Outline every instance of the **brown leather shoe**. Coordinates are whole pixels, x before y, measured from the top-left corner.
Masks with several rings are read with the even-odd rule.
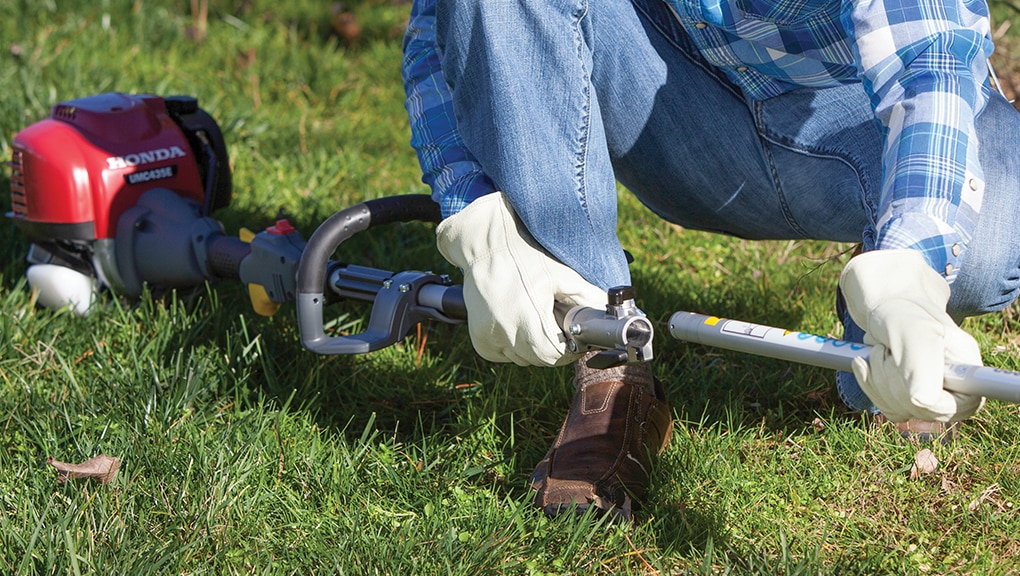
[[[643,498],[647,488],[652,460],[668,445],[672,430],[672,414],[660,382],[652,376],[648,365],[632,365],[604,370],[593,370],[584,365],[582,359],[575,364],[575,393],[569,412],[553,445],[532,475],[532,488],[536,490],[535,505],[552,517],[569,508],[581,513],[592,506],[629,520],[636,504]]]

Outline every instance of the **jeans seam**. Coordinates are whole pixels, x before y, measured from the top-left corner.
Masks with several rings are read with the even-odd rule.
[[[587,199],[586,178],[585,170],[590,143],[591,127],[591,90],[591,71],[585,66],[584,49],[585,43],[582,28],[582,22],[587,13],[587,4],[586,0],[581,0],[577,5],[577,12],[574,27],[574,34],[576,45],[576,54],[581,72],[582,84],[581,90],[583,99],[581,123],[581,131],[577,141],[578,147],[575,168],[575,175],[579,202],[587,218],[589,229],[594,230]]]
[[[765,136],[764,123],[761,117],[761,106],[759,102],[752,101],[751,105],[754,119],[757,129],[759,138],[761,139],[763,152],[767,160],[770,174],[771,175],[778,202],[781,207],[785,221],[804,238],[809,238],[810,236],[804,228],[799,225],[789,208],[774,159],[772,152],[772,147],[775,143]]]
[[[782,187],[773,163],[771,147],[775,146],[810,157],[835,160],[850,168],[854,173],[858,182],[864,183],[866,179],[865,175],[853,157],[833,151],[816,148],[809,148],[775,137],[770,136],[763,117],[763,107],[759,102],[754,102],[752,107],[754,112],[753,116],[758,133],[769,160],[770,168],[783,210],[791,226],[804,233],[800,226],[793,221],[792,215],[787,212],[785,200],[782,193]],[[860,200],[869,218],[873,221],[877,210],[866,193],[862,193]]]
[[[720,70],[704,61],[699,54],[692,54],[690,48],[677,40],[669,31],[663,28],[657,19],[651,16],[639,0],[632,0],[632,5],[643,15],[645,20],[653,26],[666,41],[673,46],[689,61],[695,66],[703,70],[705,74],[714,79],[725,89],[731,93],[739,100],[744,100],[745,96],[739,88],[727,80]],[[681,27],[680,33],[687,35],[679,19],[679,15],[667,4],[666,9],[670,10],[677,25]],[[664,0],[651,0],[653,1],[664,2]]]

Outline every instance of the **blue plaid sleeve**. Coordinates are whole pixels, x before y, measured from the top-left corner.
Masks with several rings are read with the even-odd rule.
[[[952,282],[974,230],[984,188],[981,168],[978,160],[975,118],[984,108],[988,97],[986,60],[992,50],[985,2],[946,2],[938,0],[874,0],[870,2],[855,2],[847,20],[862,78],[886,137],[877,242],[878,248],[911,248],[921,251],[930,265]]]
[[[494,191],[494,186],[463,142],[457,129],[451,96],[443,75],[435,35],[435,0],[417,0],[412,7],[410,22],[404,39],[402,68],[406,97],[405,104],[410,122],[412,147],[416,150],[423,174],[422,180],[431,187],[433,199],[440,205],[444,218],[457,213],[478,197]]]

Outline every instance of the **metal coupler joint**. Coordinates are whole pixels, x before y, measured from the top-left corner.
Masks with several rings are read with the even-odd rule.
[[[571,352],[579,354],[598,349],[602,351],[590,358],[587,363],[589,367],[603,369],[630,363],[644,362],[653,359],[652,343],[654,332],[651,322],[635,305],[635,289],[630,286],[618,286],[608,290],[608,303],[604,310],[585,307],[574,307],[564,315],[562,327],[566,336],[566,345]]]

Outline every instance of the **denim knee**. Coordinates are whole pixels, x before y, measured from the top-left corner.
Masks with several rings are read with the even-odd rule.
[[[950,315],[959,323],[965,318],[1000,310],[1008,306],[1020,293],[1020,255],[983,253],[971,250],[958,276],[951,288],[951,296],[947,308]]]
[[[1000,310],[1009,305],[1020,293],[1020,229],[1017,225],[1020,220],[1020,155],[1016,151],[1015,136],[1020,130],[1020,116],[1010,103],[997,94],[992,94],[984,113],[979,117],[976,126],[981,144],[979,151],[986,184],[980,215],[962,261],[958,277],[953,284],[948,310],[955,320]]]

